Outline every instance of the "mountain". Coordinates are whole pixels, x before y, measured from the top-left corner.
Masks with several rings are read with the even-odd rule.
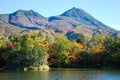
[[[61,16],[65,16],[70,17],[84,24],[98,27],[105,26],[105,25],[101,23],[101,22],[97,20],[86,12],[84,10],[73,7],[73,8],[67,11],[62,14],[61,15]]]
[[[73,7],[73,8],[66,11],[60,15],[58,16],[54,16],[49,18],[50,23],[51,22],[56,21],[55,25],[58,25],[56,24],[58,20],[59,21],[62,21],[68,23],[73,27],[71,28],[75,28],[79,26],[79,28],[82,28],[90,29],[90,30],[94,32],[94,31],[98,33],[106,35],[110,35],[112,33],[113,34],[117,31],[113,29],[99,21],[89,14],[83,10],[78,8]],[[84,31],[81,31],[81,29],[80,30],[80,32],[82,32]],[[60,24],[59,22],[58,24]],[[83,26],[85,27],[82,27]]]
[[[39,30],[46,31],[52,30],[56,33],[64,34],[69,38],[71,37],[75,39],[80,33],[84,33],[86,36],[90,36],[95,32],[102,34],[106,36],[108,35],[119,36],[120,32],[117,31],[104,24],[96,19],[88,13],[81,9],[73,7],[73,8],[66,11],[60,15],[56,16],[52,16],[48,18],[47,18],[32,10],[19,10],[13,13],[9,14],[0,14],[0,29],[2,28],[3,31],[5,31],[9,30],[9,34],[10,32],[14,33],[13,31],[17,32],[18,33],[23,32],[29,30]],[[74,36],[75,34],[75,38]]]
[[[35,12],[32,10],[26,11],[28,10],[20,10],[16,11],[16,12],[9,15],[9,22],[10,24],[19,26],[23,28],[34,29],[38,29],[42,27],[40,26],[46,26],[47,22],[48,24],[47,18],[44,17],[39,14],[40,13]]]

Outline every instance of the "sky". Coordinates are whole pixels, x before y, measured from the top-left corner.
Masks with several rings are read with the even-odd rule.
[[[63,13],[65,11],[70,9],[74,7],[83,9],[84,10],[90,14],[98,20],[104,23],[105,24],[110,26],[116,29],[116,30],[120,30],[120,0],[1,0],[0,3],[0,14],[3,14],[12,13],[20,9],[25,10],[33,10],[46,17],[54,16],[55,15],[59,15]]]

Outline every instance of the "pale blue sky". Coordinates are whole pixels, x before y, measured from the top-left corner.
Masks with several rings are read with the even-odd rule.
[[[87,12],[91,14],[94,17],[104,23],[108,25],[112,25],[111,26],[116,28],[116,29],[120,30],[120,0],[1,0],[0,3],[0,14],[11,13],[16,11],[20,9],[29,10],[33,10],[37,12],[46,17],[52,16],[54,15],[58,15],[69,9],[72,9],[70,8],[75,7],[83,9]]]

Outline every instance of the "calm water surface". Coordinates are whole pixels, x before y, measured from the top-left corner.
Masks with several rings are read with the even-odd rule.
[[[120,80],[120,70],[109,70],[93,69],[53,69],[49,71],[28,71],[24,72],[16,71],[10,71],[0,72],[0,80]]]

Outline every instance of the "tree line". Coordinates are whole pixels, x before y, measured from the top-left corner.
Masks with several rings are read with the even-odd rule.
[[[67,39],[64,35],[60,35],[54,36],[54,37],[48,34],[44,34],[40,32],[27,32],[29,33],[19,34],[15,34],[10,36],[6,36],[0,35],[0,66],[1,68],[4,67],[7,69],[18,69],[16,68],[22,69],[22,68],[31,66],[36,67],[42,65],[48,65],[51,67],[55,67],[55,68],[59,67],[70,68],[92,67],[115,67],[119,68],[120,66],[120,39],[110,36],[104,36],[101,34],[93,33],[92,37],[88,37],[83,35],[85,34],[80,34],[78,38],[75,40],[71,40]]]

